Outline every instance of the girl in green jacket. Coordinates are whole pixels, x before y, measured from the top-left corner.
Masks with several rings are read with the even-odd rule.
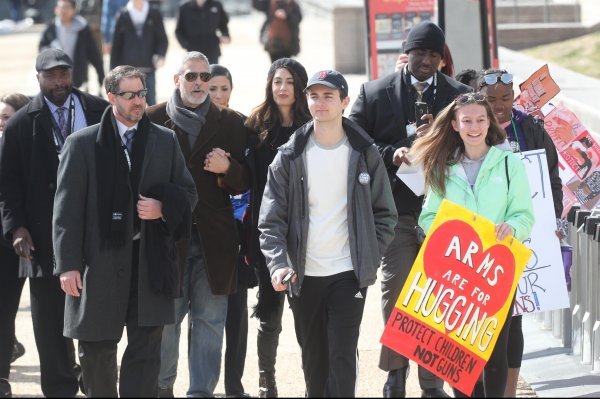
[[[535,222],[528,180],[524,165],[517,155],[499,148],[506,141],[506,133],[499,125],[484,96],[478,93],[467,93],[459,96],[439,114],[427,133],[416,141],[411,151],[415,154],[415,161],[423,166],[426,184],[428,191],[418,223],[427,234],[443,199],[447,199],[471,210],[495,223],[496,236],[499,242],[511,235],[521,241],[527,239]],[[512,311],[512,307],[492,353],[484,370],[483,379],[486,397],[503,397],[508,371],[506,349]]]

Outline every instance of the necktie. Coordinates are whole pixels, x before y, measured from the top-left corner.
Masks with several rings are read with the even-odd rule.
[[[134,139],[136,131],[136,129],[129,129],[131,130],[127,130],[124,135],[125,139],[125,144],[127,148],[129,153],[131,153]]]
[[[66,108],[64,107],[59,107],[56,112],[57,112],[58,120],[58,126],[60,130],[63,137],[64,138],[66,138],[67,134],[67,125],[65,115]]]
[[[414,82],[413,85],[417,92],[417,100],[418,102],[422,102],[423,97],[423,93],[426,91],[429,86],[429,82]]]

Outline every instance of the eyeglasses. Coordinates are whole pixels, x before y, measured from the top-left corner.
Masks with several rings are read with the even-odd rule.
[[[500,73],[492,73],[482,76],[483,81],[480,83],[480,87],[487,85],[493,85],[500,81],[504,84],[513,84],[513,75],[509,73],[505,72]]]
[[[211,79],[212,75],[208,72],[189,72],[184,75],[185,80],[189,82],[195,82],[198,78],[199,77],[202,82],[207,82]]]
[[[115,94],[122,97],[126,100],[130,100],[137,96],[137,97],[141,98],[145,98],[147,94],[148,90],[144,89],[136,92],[128,91],[124,92],[116,93]]]
[[[465,93],[467,94],[462,94],[458,96],[455,100],[455,103],[461,105],[469,103],[480,102],[485,102],[486,98],[483,94],[479,93]]]

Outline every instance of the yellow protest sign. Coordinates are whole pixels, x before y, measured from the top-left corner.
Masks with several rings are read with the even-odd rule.
[[[494,230],[495,224],[465,208],[444,199],[418,255],[383,333],[381,343],[422,365],[464,393],[470,393],[491,354],[510,308],[520,276],[531,255],[531,251],[512,237],[498,243]]]

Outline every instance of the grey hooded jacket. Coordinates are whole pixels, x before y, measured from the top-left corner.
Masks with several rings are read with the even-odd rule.
[[[271,275],[277,270],[286,267],[292,267],[299,276],[291,288],[294,295],[299,295],[304,276],[309,219],[308,214],[308,192],[303,154],[310,135],[313,131],[313,122],[309,122],[295,132],[287,143],[281,146],[273,162],[269,167],[268,178],[260,210],[259,223],[261,249],[266,259]],[[362,128],[347,118],[343,118],[343,126],[352,150],[350,156],[348,168],[348,219],[350,251],[355,274],[361,288],[371,285],[376,281],[376,272],[383,254],[394,236],[394,227],[397,221],[397,213],[386,170],[373,141]]]

